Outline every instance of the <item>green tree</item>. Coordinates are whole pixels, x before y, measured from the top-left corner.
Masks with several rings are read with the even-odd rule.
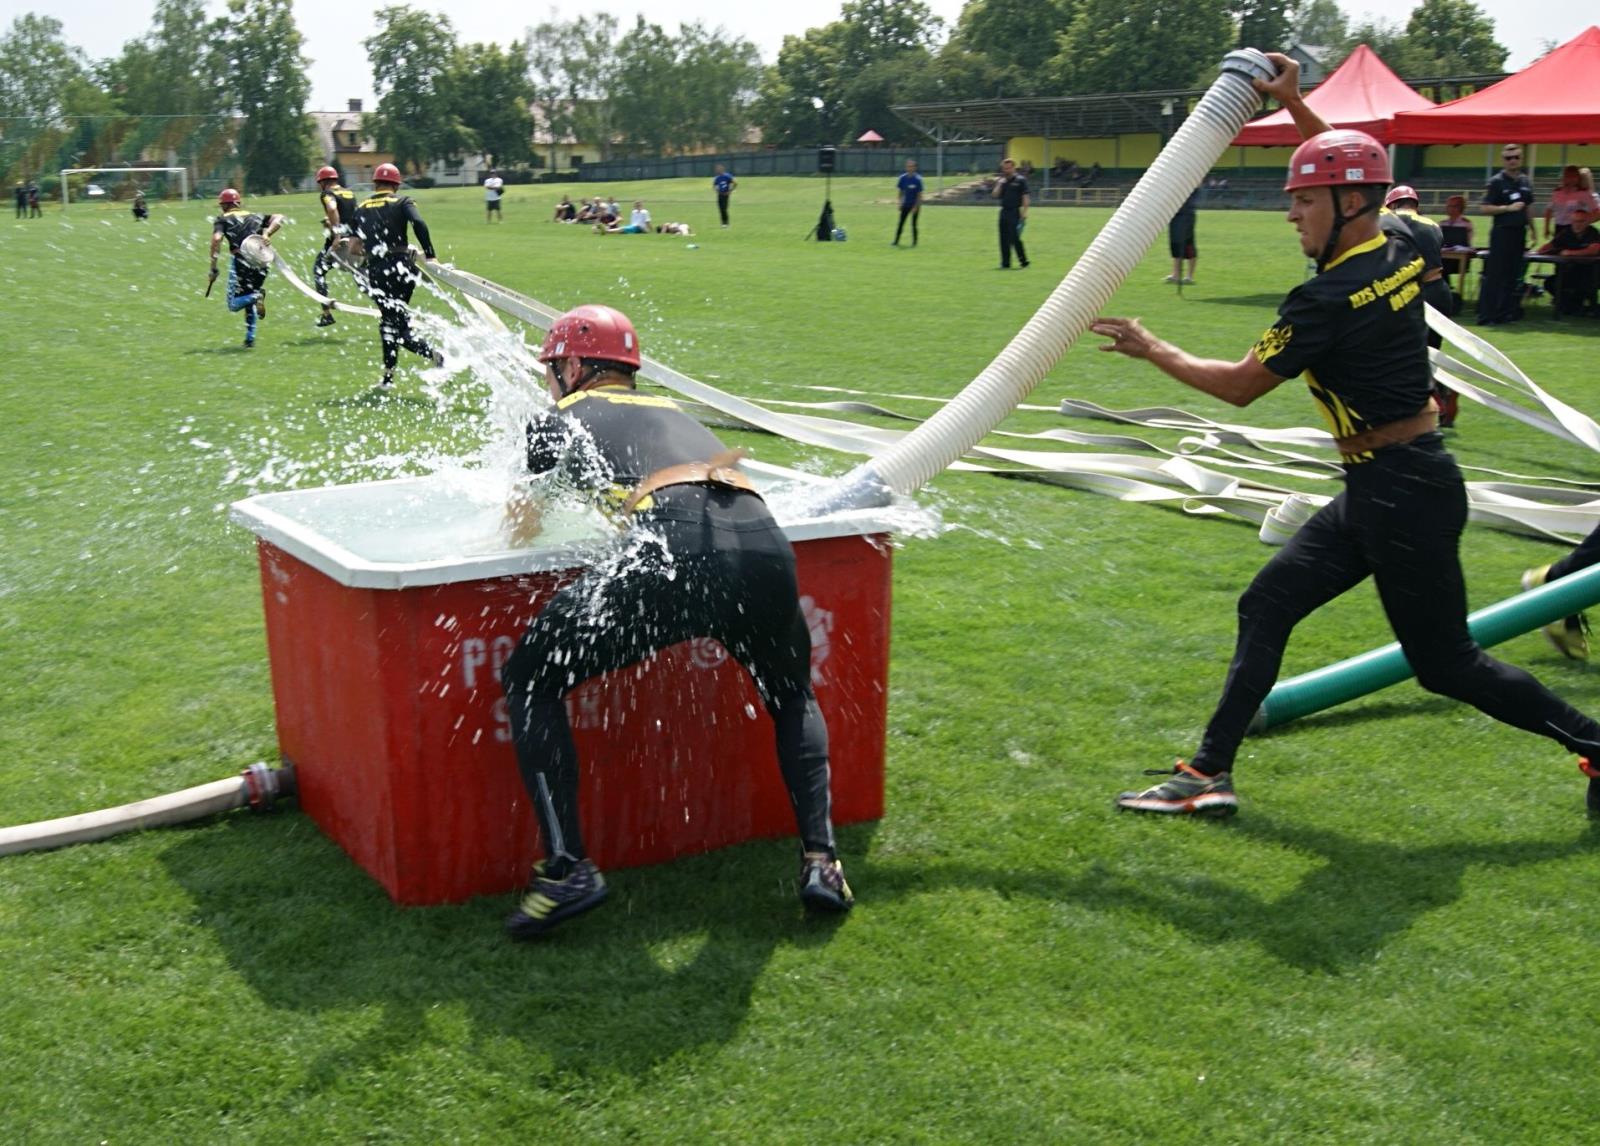
[[[1015,68],[1019,78],[1037,74],[1055,53],[1058,37],[1068,29],[1077,8],[1073,0],[971,0],[962,9],[951,42],[967,52],[980,54],[997,68]]]
[[[1293,40],[1303,44],[1335,48],[1345,43],[1348,35],[1348,22],[1336,0],[1310,0],[1297,10],[1292,28]]]
[[[311,87],[305,73],[310,61],[302,53],[303,38],[293,18],[292,0],[229,0],[230,20],[225,24],[232,108],[244,116],[238,139],[247,189],[257,192],[277,191],[286,180],[296,180],[305,174],[312,154],[313,129],[304,107]]]
[[[5,114],[54,121],[65,115],[86,113],[97,100],[97,90],[82,50],[65,42],[61,20],[28,12],[14,19],[8,31],[0,39],[0,104]]]
[[[1224,0],[1084,0],[1048,69],[1057,90],[1070,94],[1187,88],[1213,80],[1217,64],[1234,43],[1235,30]]]
[[[708,30],[698,21],[680,27],[678,56],[681,81],[688,98],[680,146],[707,146],[719,149],[733,147],[743,139],[750,120],[750,110],[762,72],[759,53],[754,44],[741,38],[725,38],[719,30]]]
[[[450,19],[402,6],[384,7],[377,12],[378,31],[363,42],[372,67],[374,87],[379,96],[376,110],[363,117],[365,130],[372,134],[380,148],[392,152],[403,170],[414,171],[437,159],[457,156],[476,149],[476,141],[450,105],[446,84],[439,82],[455,53],[456,39]]]
[[[465,128],[472,133],[491,166],[523,162],[531,156],[533,125],[529,105],[534,96],[534,83],[530,80],[528,44],[520,41],[505,49],[495,44],[472,44],[457,48],[443,82],[448,105]]]
[[[237,31],[225,20],[208,20],[203,0],[158,0],[150,33],[125,45],[121,55],[107,65],[108,76],[120,110],[130,115],[209,115],[224,112],[229,106],[227,42]]]
[[[933,67],[932,51],[944,25],[921,0],[846,0],[840,20],[785,39],[776,63],[764,76],[753,113],[767,140],[783,147],[846,141],[869,125],[891,140],[915,134],[887,109],[896,103],[909,102],[899,94],[918,70]]]
[[[1281,51],[1289,45],[1292,36],[1293,0],[1236,0],[1232,12],[1237,24],[1236,47],[1256,48],[1266,51]]]
[[[1410,15],[1405,29],[1408,50],[1418,68],[1416,75],[1453,75],[1493,73],[1503,71],[1508,50],[1495,40],[1493,21],[1471,0],[1424,0]]]
[[[619,38],[617,18],[602,12],[591,16],[583,15],[570,22],[544,22],[533,29],[529,41],[530,69],[536,95],[553,140],[568,138],[598,147],[602,159],[612,156],[617,138],[611,94],[621,80],[617,46]]]

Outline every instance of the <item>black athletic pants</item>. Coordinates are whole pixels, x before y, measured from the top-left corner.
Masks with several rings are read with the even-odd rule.
[[[1027,266],[1028,262],[1018,229],[1022,220],[1020,212],[1001,208],[998,224],[1001,266],[1008,269],[1011,264],[1011,254],[1014,248],[1017,259],[1022,266]]]
[[[397,363],[400,346],[430,360],[435,354],[430,344],[412,332],[408,305],[420,276],[407,259],[378,261],[369,258],[366,268],[371,296],[380,310],[380,331],[385,375],[391,374]]]
[[[1546,575],[1546,583],[1550,582],[1600,563],[1600,528],[1596,528],[1571,553],[1551,564]]]
[[[904,227],[909,215],[911,226],[913,247],[918,243],[918,219],[920,212],[920,204],[911,206],[901,206],[899,220],[895,234],[894,243],[899,243]]]
[[[332,253],[333,239],[330,235],[325,240],[324,246],[316,258],[313,268],[313,280],[316,291],[324,297],[328,297],[326,277],[329,270],[338,265]]]
[[[729,194],[717,194],[717,202],[721,223],[724,227],[729,225]]]
[[[563,698],[584,681],[644,659],[660,649],[694,637],[713,637],[748,671],[775,726],[779,762],[805,850],[834,853],[827,730],[810,683],[810,634],[799,602],[793,550],[754,494],[699,486],[679,486],[668,492],[676,506],[702,501],[706,510],[699,521],[643,520],[624,536],[620,553],[556,594],[536,617],[501,671],[520,772],[538,817],[553,874],[585,855],[578,818],[578,759]]]
[[[1464,701],[1503,723],[1550,737],[1577,755],[1594,756],[1600,749],[1600,725],[1559,699],[1527,672],[1491,658],[1471,639],[1466,622],[1466,594],[1458,553],[1459,538],[1466,519],[1466,495],[1460,471],[1436,432],[1411,443],[1378,451],[1373,461],[1348,467],[1346,489],[1308,521],[1262,569],[1239,601],[1237,644],[1221,700],[1192,764],[1210,774],[1230,770],[1247,727],[1276,680],[1290,632],[1302,618],[1372,575],[1391,626],[1423,689]]]
[[[1518,227],[1496,226],[1491,228],[1489,250],[1480,278],[1480,293],[1478,307],[1478,322],[1505,322],[1515,317],[1519,303],[1517,287],[1521,277],[1524,227],[1519,223]]]

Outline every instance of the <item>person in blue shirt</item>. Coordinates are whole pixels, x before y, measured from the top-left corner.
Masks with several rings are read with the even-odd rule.
[[[715,169],[715,174],[712,182],[716,194],[718,208],[721,220],[721,227],[725,229],[729,227],[729,198],[737,186],[737,181],[727,171],[724,165],[718,164]]]
[[[900,207],[900,214],[895,236],[891,245],[898,246],[907,218],[911,219],[912,247],[918,244],[918,221],[924,188],[924,183],[917,170],[917,162],[913,159],[906,159],[905,172],[899,179],[897,185]]]

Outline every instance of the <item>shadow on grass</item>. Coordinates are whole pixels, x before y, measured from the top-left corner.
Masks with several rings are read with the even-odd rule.
[[[1274,726],[1262,732],[1250,734],[1252,740],[1268,740],[1278,735],[1308,728],[1337,729],[1347,725],[1360,725],[1373,720],[1385,720],[1397,717],[1410,717],[1459,711],[1464,707],[1461,702],[1441,696],[1427,696],[1368,703],[1357,707],[1341,706],[1306,715]]]
[[[241,342],[211,347],[194,347],[186,349],[181,352],[186,355],[245,355],[254,353],[254,348],[244,346]]]
[[[826,946],[841,921],[807,916],[796,898],[797,846],[793,840],[763,841],[658,866],[607,873],[611,899],[592,914],[532,943],[512,943],[500,929],[513,897],[490,897],[443,908],[400,908],[303,814],[230,818],[164,852],[163,863],[195,902],[195,918],[215,934],[231,965],[268,1006],[311,1013],[378,1005],[384,1015],[357,1043],[326,1052],[310,1073],[323,1084],[412,1052],[431,1038],[429,1010],[444,1003],[465,1008],[477,1040],[512,1037],[549,1056],[558,1072],[641,1074],[679,1053],[722,1045],[742,1028],[755,986],[776,949]],[[847,855],[865,855],[875,824],[841,829],[841,848]]]
[[[324,400],[318,404],[328,408],[382,408],[398,405],[423,406],[432,409],[435,403],[427,399],[395,390],[380,390],[374,387],[355,395]]]
[[[863,870],[862,883],[867,902],[950,887],[986,888],[1006,897],[1021,895],[1078,903],[1095,911],[1148,915],[1181,929],[1208,945],[1250,940],[1279,961],[1302,970],[1338,975],[1375,957],[1392,938],[1407,931],[1426,913],[1450,906],[1462,896],[1465,869],[1478,865],[1510,867],[1568,859],[1600,850],[1600,822],[1591,822],[1572,839],[1409,846],[1346,836],[1333,832],[1251,815],[1235,821],[1172,824],[1173,830],[1224,830],[1242,837],[1240,841],[1279,847],[1325,859],[1291,891],[1271,899],[1199,871],[1180,871],[1156,884],[1099,860],[1079,873],[992,871],[972,868]]]
[[[1194,301],[1210,304],[1245,307],[1257,309],[1265,307],[1275,309],[1282,303],[1287,291],[1279,292],[1269,292],[1238,296],[1195,297]]]

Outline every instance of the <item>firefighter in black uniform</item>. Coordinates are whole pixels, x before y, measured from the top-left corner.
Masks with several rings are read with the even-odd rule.
[[[316,178],[320,191],[319,200],[324,213],[325,243],[314,264],[313,277],[316,292],[328,298],[326,273],[337,265],[334,250],[335,245],[347,239],[350,234],[357,203],[355,193],[340,185],[338,171],[330,166],[323,166],[318,170]],[[324,303],[316,325],[320,327],[332,326],[335,321],[331,303]]]
[[[1522,168],[1522,148],[1515,144],[1507,144],[1502,151],[1503,169],[1490,180],[1485,191],[1481,210],[1492,217],[1488,253],[1480,276],[1478,312],[1479,325],[1497,325],[1519,320],[1522,315],[1520,288],[1523,271],[1524,239],[1535,232],[1533,188]]]
[[[414,231],[424,259],[436,260],[427,227],[410,197],[398,195],[401,176],[395,164],[383,163],[374,170],[374,193],[354,210],[352,228],[364,251],[368,291],[380,310],[380,330],[384,371],[378,389],[391,389],[400,346],[430,360],[434,366],[443,366],[443,356],[411,330],[409,304],[419,278],[412,251],[407,242],[408,225]]]
[[[1302,375],[1337,438],[1347,488],[1311,518],[1264,567],[1240,600],[1238,640],[1221,699],[1192,762],[1178,761],[1161,784],[1117,797],[1118,807],[1137,811],[1229,815],[1238,807],[1230,776],[1236,750],[1276,678],[1290,633],[1300,619],[1372,575],[1391,626],[1422,688],[1464,701],[1507,724],[1550,737],[1580,757],[1579,768],[1591,777],[1600,773],[1600,724],[1558,699],[1528,673],[1488,657],[1469,634],[1458,546],[1467,511],[1463,478],[1437,431],[1422,310],[1423,258],[1412,240],[1381,228],[1377,216],[1390,175],[1385,149],[1364,132],[1327,130],[1303,143],[1292,156],[1286,188],[1304,253],[1317,261],[1319,273],[1289,293],[1275,323],[1240,362],[1199,359],[1149,334],[1135,319],[1100,318],[1091,329],[1114,340],[1103,348],[1148,360],[1177,380],[1236,405],[1245,406],[1289,378]]]
[[[219,195],[220,214],[216,217],[210,247],[210,274],[214,280],[218,270],[217,262],[220,245],[225,239],[232,256],[229,267],[226,301],[230,313],[244,310],[246,326],[245,347],[252,347],[255,341],[257,320],[266,316],[265,283],[269,268],[267,262],[254,260],[246,253],[246,240],[256,236],[267,242],[283,223],[283,216],[274,214],[264,215],[245,211],[239,191],[227,187]]]
[[[1424,270],[1421,283],[1423,301],[1444,315],[1451,316],[1454,304],[1453,295],[1445,278],[1442,259],[1443,235],[1439,225],[1419,212],[1420,201],[1415,188],[1403,184],[1392,187],[1385,198],[1385,209],[1379,217],[1387,230],[1391,220],[1398,218],[1408,229],[1410,238],[1424,258]],[[1435,379],[1433,386],[1433,394],[1440,411],[1439,423],[1442,429],[1453,427],[1457,416],[1459,399],[1456,393]],[[1430,327],[1427,334],[1428,346],[1435,348],[1442,346],[1443,338]]]
[[[546,856],[505,926],[513,938],[531,938],[600,903],[607,895],[604,879],[583,848],[577,811],[578,761],[563,699],[583,681],[644,659],[657,650],[694,637],[714,637],[749,672],[775,725],[778,759],[796,816],[803,850],[799,896],[808,907],[839,913],[854,903],[834,849],[827,731],[810,683],[810,633],[799,601],[794,553],[731,451],[668,398],[639,394],[632,379],[641,359],[634,329],[624,314],[605,306],[582,306],[560,317],[551,327],[540,357],[556,408],[528,427],[528,464],[536,485],[558,479],[591,491],[625,527],[617,551],[546,603],[506,662],[502,674],[519,768],[539,819]],[[533,493],[511,505],[512,517],[536,526],[539,497]]]

